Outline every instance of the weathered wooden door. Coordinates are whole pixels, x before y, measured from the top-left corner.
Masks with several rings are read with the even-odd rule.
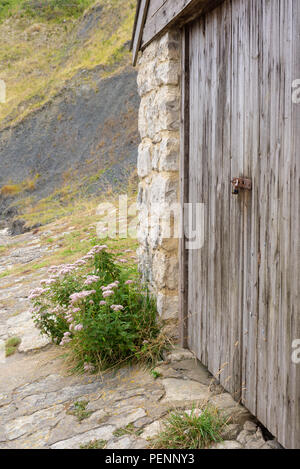
[[[200,249],[187,251],[188,269],[187,325],[188,345],[235,398],[240,401],[287,447],[300,448],[300,365],[292,360],[293,344],[300,336],[300,104],[293,97],[293,87],[300,76],[300,0],[227,0],[222,5],[195,22],[188,28],[189,50],[189,135],[188,202],[205,203],[204,246]],[[252,178],[253,191],[240,190],[239,195],[232,195],[230,180],[235,177]]]

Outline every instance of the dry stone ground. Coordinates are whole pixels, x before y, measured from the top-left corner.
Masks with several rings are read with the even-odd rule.
[[[9,336],[18,335],[22,340],[18,353],[5,359],[2,350],[0,364],[0,449],[20,448],[79,448],[95,440],[104,440],[107,449],[148,448],[148,439],[159,432],[163,419],[169,411],[176,408],[189,409],[203,402],[211,402],[218,406],[230,421],[223,436],[224,441],[213,447],[217,449],[268,448],[279,447],[275,440],[266,441],[262,432],[245,408],[238,404],[214,382],[208,372],[193,356],[189,351],[176,348],[156,368],[160,378],[155,379],[148,370],[136,366],[110,371],[102,375],[70,375],[66,367],[63,349],[50,344],[35,328],[30,316],[28,296],[30,290],[39,284],[40,278],[45,275],[46,266],[36,272],[23,275],[10,275],[1,279],[0,304],[0,339],[3,343]],[[27,233],[16,238],[9,238],[5,231],[0,233],[0,245],[16,243],[19,248],[10,250],[9,254],[2,255],[1,266],[13,266],[17,257],[19,265],[29,263],[29,258],[42,259],[47,251],[41,243],[40,234]],[[80,400],[86,403],[86,417],[80,421],[74,410]]]

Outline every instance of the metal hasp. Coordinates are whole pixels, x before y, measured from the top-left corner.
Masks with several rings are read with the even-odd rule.
[[[252,183],[251,179],[243,178],[234,178],[231,182],[233,187],[232,192],[234,195],[238,195],[240,189],[247,190],[252,190]]]

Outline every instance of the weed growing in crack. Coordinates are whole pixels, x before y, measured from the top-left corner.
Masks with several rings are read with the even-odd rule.
[[[139,436],[143,431],[143,429],[136,429],[132,423],[130,423],[126,426],[122,427],[118,429],[113,432],[113,435],[117,437],[121,437],[127,435],[132,435]]]
[[[78,421],[80,422],[85,419],[89,417],[92,413],[92,411],[87,411],[86,408],[88,404],[88,401],[78,401],[74,403],[74,410],[70,411],[70,415],[71,414],[77,417]]]
[[[160,449],[202,449],[207,448],[213,443],[222,442],[221,433],[226,425],[226,421],[215,407],[207,405],[200,409],[189,411],[176,411],[171,413],[164,422],[162,431],[155,437],[150,440],[150,444],[151,448]]]
[[[17,350],[21,342],[21,339],[18,337],[10,337],[12,338],[8,338],[5,343],[5,356],[7,357],[13,355]]]
[[[108,441],[99,439],[100,440],[93,440],[86,444],[80,445],[80,449],[104,449]]]

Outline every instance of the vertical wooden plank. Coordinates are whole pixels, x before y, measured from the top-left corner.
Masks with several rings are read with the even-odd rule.
[[[257,352],[257,378],[256,389],[259,389],[259,396],[257,399],[257,415],[260,415],[263,421],[266,422],[267,382],[267,349],[266,336],[268,328],[268,320],[267,316],[268,304],[268,251],[269,247],[268,240],[268,232],[266,224],[269,213],[269,203],[268,194],[270,189],[269,172],[270,150],[269,136],[270,110],[270,72],[273,65],[269,63],[271,55],[265,53],[270,42],[270,11],[269,6],[263,1],[261,11],[262,19],[262,23],[261,27],[262,37],[260,54],[261,80],[259,84],[261,92],[260,97],[260,151],[261,161],[260,172],[257,182],[259,189],[259,213],[261,230],[260,231],[260,257],[259,280],[259,298],[258,321]]]
[[[292,184],[291,188],[292,192],[291,249],[292,266],[291,277],[293,297],[293,302],[290,321],[291,327],[291,335],[286,342],[300,340],[300,265],[299,261],[300,257],[300,160],[299,156],[300,140],[300,103],[292,102],[291,121],[292,119],[292,151],[291,168]],[[288,427],[286,438],[289,448],[295,448],[300,449],[300,365],[291,361],[288,352],[289,360],[289,380],[288,393],[291,397],[291,413],[288,417],[294,419],[295,424],[291,427]],[[292,0],[292,18],[290,22],[292,23],[292,45],[293,55],[291,71],[292,81],[300,79],[300,4],[298,0]],[[290,103],[290,96],[287,92],[289,101]],[[289,81],[287,81],[287,89],[289,85]]]
[[[209,230],[207,234],[208,264],[207,304],[208,326],[208,368],[215,375],[216,363],[218,356],[215,352],[216,343],[218,339],[218,324],[217,320],[218,314],[216,300],[217,285],[216,278],[216,260],[218,253],[217,237],[216,228],[217,230],[216,196],[217,174],[219,170],[219,159],[216,150],[216,137],[215,133],[216,127],[216,97],[217,75],[216,65],[217,58],[216,56],[217,42],[214,32],[216,27],[216,10],[210,15],[209,22],[206,27],[206,31],[209,48],[209,65],[207,71],[207,87],[208,105],[206,109],[208,117],[206,124],[206,131],[207,143],[204,156],[205,160],[202,159],[203,164],[207,164],[208,184],[208,203],[207,210]]]
[[[242,322],[243,264],[242,251],[243,253],[243,217],[242,202],[243,194],[231,198],[230,213],[230,222],[229,226],[230,234],[230,254],[229,258],[230,282],[230,292],[229,309],[228,313],[230,317],[229,361],[230,373],[228,377],[229,382],[225,387],[234,395],[235,399],[240,399],[241,375],[241,326]],[[243,176],[243,141],[244,137],[243,108],[244,52],[242,48],[243,43],[241,21],[242,2],[235,1],[232,6],[232,30],[231,89],[231,178],[236,177]]]
[[[279,422],[276,415],[277,401],[278,347],[278,338],[279,334],[278,323],[278,317],[280,313],[278,293],[280,292],[280,274],[279,270],[280,258],[279,244],[280,240],[280,231],[278,213],[280,206],[280,201],[278,196],[279,188],[280,161],[282,157],[285,123],[283,119],[284,113],[284,76],[286,67],[284,58],[280,53],[281,44],[285,41],[284,17],[286,12],[281,9],[283,4],[280,0],[276,0],[270,6],[270,55],[272,62],[271,66],[269,86],[270,100],[270,112],[269,135],[270,157],[269,172],[266,176],[269,180],[269,190],[268,194],[269,204],[269,213],[265,220],[266,238],[268,242],[267,266],[268,278],[267,293],[268,297],[267,318],[267,328],[265,336],[266,346],[266,394],[268,398],[266,402],[266,421],[275,434],[278,434]]]
[[[260,172],[260,151],[259,147],[260,131],[260,89],[258,85],[261,81],[259,62],[260,52],[261,6],[256,0],[250,0],[249,5],[248,35],[249,40],[248,59],[249,67],[245,86],[248,99],[246,113],[248,113],[245,125],[246,133],[245,147],[246,163],[246,168],[253,185],[251,195],[251,207],[249,211],[246,230],[248,238],[245,247],[249,252],[244,253],[245,259],[246,278],[244,284],[243,350],[242,393],[242,402],[246,403],[250,411],[255,415],[257,396],[256,390],[257,376],[257,333],[258,311],[258,298],[259,290],[258,273],[260,262],[260,247],[259,242],[260,224],[259,201],[260,187],[258,183]]]
[[[209,39],[206,18],[204,22],[198,26],[198,67],[199,79],[200,77],[198,103],[199,109],[203,109],[203,114],[202,121],[198,122],[199,133],[198,156],[200,168],[200,174],[197,192],[198,192],[201,201],[205,204],[205,237],[203,249],[198,255],[199,271],[200,276],[199,281],[200,288],[204,292],[208,292],[208,274],[209,264],[208,249],[209,219],[209,190],[210,184],[208,171],[209,165],[209,156],[207,153],[208,141],[207,132],[210,117],[209,113],[208,104],[210,98],[208,92],[209,82],[206,74],[203,70],[209,70]],[[201,314],[202,340],[201,347],[202,356],[205,364],[208,365],[209,353],[209,320],[208,297],[206,293],[200,296],[198,309]]]
[[[180,185],[181,221],[182,230],[179,249],[180,287],[180,338],[182,347],[187,347],[188,343],[187,331],[188,323],[187,324],[188,317],[188,254],[186,248],[185,226],[184,209],[185,205],[188,201],[189,185],[189,136],[190,132],[189,111],[189,49],[189,31],[187,27],[182,30],[181,76],[181,106],[180,147]]]
[[[195,340],[195,318],[194,295],[195,288],[193,275],[194,269],[194,259],[190,250],[189,250],[187,255],[188,257],[188,283],[189,287],[188,292],[188,347],[196,353],[198,352]],[[193,195],[196,195],[194,187],[195,187],[195,173],[194,166],[195,162],[194,158],[195,132],[195,122],[193,118],[194,94],[195,88],[190,86],[189,107],[190,124],[189,141],[189,187],[188,202],[193,204]],[[189,32],[189,40],[190,46],[189,53],[189,76],[190,83],[194,81],[194,62],[197,51],[195,47],[191,48],[191,44],[195,45],[195,31],[192,27]]]
[[[219,222],[221,226],[220,257],[217,261],[220,267],[221,277],[221,313],[220,318],[221,326],[219,339],[220,349],[223,353],[219,353],[219,371],[222,368],[224,363],[230,363],[230,322],[229,317],[230,305],[229,307],[231,286],[230,281],[230,267],[228,259],[230,254],[230,235],[229,222],[231,224],[230,211],[232,195],[231,188],[231,117],[231,110],[232,90],[231,86],[232,72],[231,66],[232,48],[232,4],[228,3],[222,10],[221,23],[218,27],[221,37],[221,41],[219,61],[220,67],[219,71],[220,79],[218,94],[218,119],[220,147],[221,162],[219,188],[221,204]],[[230,380],[231,372],[227,364],[223,373],[224,381]],[[228,256],[224,255],[228,252]]]
[[[292,240],[291,223],[293,215],[291,211],[291,204],[293,196],[291,192],[292,174],[291,174],[293,155],[293,149],[291,144],[292,132],[292,105],[290,93],[291,87],[292,75],[291,71],[292,63],[292,44],[289,29],[292,33],[292,0],[282,5],[281,14],[281,25],[286,25],[282,31],[280,65],[282,72],[280,89],[279,94],[284,106],[280,111],[281,119],[280,128],[285,130],[280,135],[280,141],[282,149],[280,157],[279,180],[279,196],[280,202],[279,211],[280,215],[279,240],[280,257],[279,272],[281,276],[280,283],[280,296],[278,308],[278,356],[276,360],[278,369],[277,377],[276,398],[278,425],[271,420],[268,424],[283,445],[288,445],[288,436],[291,432],[288,427],[292,427],[295,423],[294,416],[290,416],[291,396],[288,391],[290,376],[290,344],[288,339],[291,335],[290,324],[290,318],[293,305],[293,293],[291,289],[291,267],[293,263],[290,257]],[[272,400],[276,397],[272,395]]]
[[[253,78],[252,74],[255,69],[253,66],[253,54],[251,33],[256,24],[252,16],[253,1],[245,3],[245,18],[243,22],[243,35],[244,39],[243,43],[245,59],[244,94],[244,102],[243,106],[244,120],[244,131],[243,156],[244,176],[252,178],[252,164],[255,143],[254,140],[255,122],[257,118],[253,113],[254,104],[253,89]],[[246,389],[248,375],[245,375],[245,366],[248,362],[247,358],[249,353],[248,334],[249,322],[252,316],[251,305],[251,292],[252,288],[251,281],[251,253],[252,231],[252,192],[245,191],[243,198],[243,226],[244,240],[243,261],[244,267],[243,290],[243,324],[241,340],[242,358],[242,380],[241,384],[242,396],[243,401]]]

